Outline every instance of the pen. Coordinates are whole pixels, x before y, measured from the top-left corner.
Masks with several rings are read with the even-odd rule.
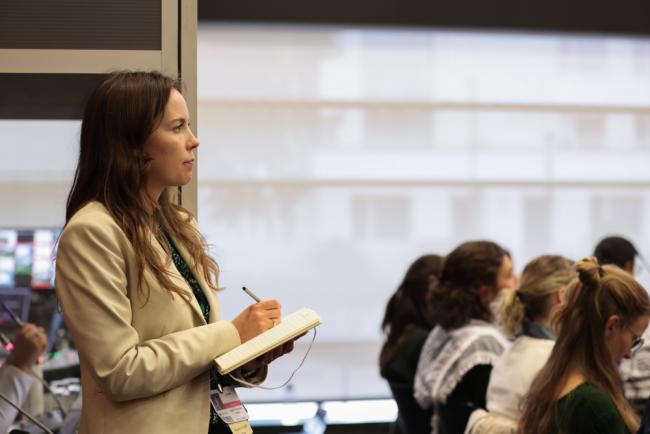
[[[250,290],[244,286],[242,288],[243,291],[257,302],[261,302],[261,300]]]
[[[25,324],[24,323],[2,300],[0,300],[0,304],[2,307],[10,316],[17,325],[21,327]]]

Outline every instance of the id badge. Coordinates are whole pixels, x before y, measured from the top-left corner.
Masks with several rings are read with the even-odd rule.
[[[217,414],[222,420],[224,422],[229,425],[247,421],[248,419],[248,415],[234,388],[230,386],[222,387],[222,392],[216,389],[211,390],[210,395],[210,401]]]
[[[230,429],[233,434],[250,434],[254,433],[248,421],[241,421],[243,422],[238,422],[231,424],[228,425]]]

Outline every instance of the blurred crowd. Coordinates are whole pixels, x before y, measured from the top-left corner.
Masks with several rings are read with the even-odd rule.
[[[379,357],[380,373],[388,382],[399,409],[395,430],[404,434],[431,434],[638,433],[650,433],[644,410],[650,391],[650,347],[644,346],[644,335],[650,320],[650,300],[646,289],[633,277],[641,258],[633,243],[623,237],[612,236],[602,239],[592,252],[585,252],[585,258],[567,258],[546,253],[528,262],[519,276],[514,272],[513,259],[505,248],[492,241],[472,241],[463,243],[445,255],[425,255],[412,262],[399,286],[388,302],[382,324],[385,340]]]

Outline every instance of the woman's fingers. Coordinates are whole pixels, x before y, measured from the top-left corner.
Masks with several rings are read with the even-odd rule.
[[[242,343],[247,341],[280,323],[281,319],[281,304],[276,300],[266,300],[249,306],[236,317],[232,322],[237,329],[239,333]]]

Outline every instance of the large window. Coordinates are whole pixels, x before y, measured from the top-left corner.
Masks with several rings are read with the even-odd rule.
[[[445,253],[465,239],[491,238],[511,250],[518,270],[531,258],[544,253],[559,253],[574,258],[589,255],[598,239],[611,232],[628,236],[650,257],[650,175],[650,40],[625,38],[312,27],[208,25],[199,29],[199,219],[222,269],[223,309],[227,316],[236,314],[249,302],[237,289],[246,284],[261,296],[281,299],[286,313],[307,305],[322,314],[323,322],[310,357],[290,388],[275,392],[249,392],[255,400],[322,396],[342,398],[387,396],[389,391],[377,373],[376,362],[381,340],[379,329],[384,306],[411,261],[424,252]],[[299,360],[298,354],[277,362],[268,383],[279,383]]]
[[[0,228],[27,228],[42,227],[61,228],[65,222],[65,208],[66,196],[70,187],[78,155],[80,121],[7,120],[0,120],[0,137],[2,137],[2,157],[0,157],[0,198],[2,202],[0,216]]]

